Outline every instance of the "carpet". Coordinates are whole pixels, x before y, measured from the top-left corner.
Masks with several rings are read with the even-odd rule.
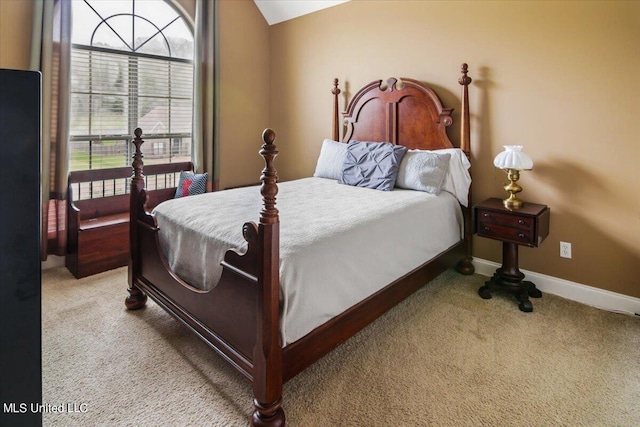
[[[640,420],[640,319],[617,313],[611,313],[548,294],[533,301],[533,313],[520,312],[513,296],[496,294],[489,300],[482,300],[476,293],[487,277],[447,271],[352,338],[284,385],[284,406],[289,426],[639,426]],[[246,426],[253,409],[251,386],[207,346],[150,300],[144,310],[129,312],[125,310],[127,278],[126,267],[78,280],[63,267],[44,270],[42,290],[43,354],[43,401],[52,405],[71,404],[75,412],[43,413],[44,426]]]

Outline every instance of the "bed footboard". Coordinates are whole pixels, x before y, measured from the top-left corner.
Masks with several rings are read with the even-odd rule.
[[[223,271],[219,282],[210,292],[195,289],[175,275],[168,266],[159,245],[157,224],[146,208],[148,197],[144,184],[141,130],[135,129],[135,149],[131,187],[130,235],[131,255],[129,266],[129,295],[124,302],[128,310],[135,310],[144,307],[148,296],[194,332],[249,380],[253,386],[255,410],[251,422],[256,426],[280,426],[285,424],[285,416],[282,407],[282,349],[279,330],[279,215],[276,207],[277,175],[273,163],[278,152],[274,144],[276,134],[268,128],[262,134],[263,144],[260,153],[265,158],[265,167],[261,175],[263,206],[258,224],[246,222],[241,230],[249,248],[243,255],[231,249],[227,251],[222,263]]]

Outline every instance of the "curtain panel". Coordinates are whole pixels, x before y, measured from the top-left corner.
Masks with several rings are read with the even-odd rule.
[[[68,118],[70,70],[71,24],[71,0],[34,0],[33,26],[30,69],[42,73],[42,122],[41,155],[42,229],[41,260],[47,260],[47,254],[64,255],[66,251],[66,205],[65,200],[68,169]]]
[[[194,65],[194,116],[193,137],[195,152],[194,160],[199,171],[208,173],[211,180],[208,184],[209,191],[218,189],[217,149],[215,143],[215,104],[214,100],[215,80],[214,46],[215,42],[215,11],[217,7],[217,1],[197,1],[196,8],[194,38],[195,42]]]

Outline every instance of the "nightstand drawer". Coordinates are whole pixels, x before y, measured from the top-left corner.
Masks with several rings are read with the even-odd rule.
[[[486,221],[482,218],[478,218],[477,233],[480,236],[506,241],[511,241],[515,243],[527,245],[534,245],[536,242],[533,223],[529,229],[512,227],[506,224],[500,224]]]
[[[520,216],[512,214],[505,214],[493,211],[479,209],[477,210],[478,216],[478,221],[487,224],[499,224],[503,226],[512,227],[524,230],[533,230],[535,222],[535,218],[528,216]]]
[[[506,243],[513,243],[533,247],[539,246],[549,233],[549,221],[550,209],[545,205],[526,203],[521,209],[513,210],[505,208],[501,199],[493,198],[486,200],[474,207],[474,232],[480,236],[502,241]]]

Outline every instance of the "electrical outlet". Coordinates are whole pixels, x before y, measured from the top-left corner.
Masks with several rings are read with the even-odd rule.
[[[560,245],[560,256],[564,258],[572,258],[571,247],[571,243],[563,242],[561,240]]]

